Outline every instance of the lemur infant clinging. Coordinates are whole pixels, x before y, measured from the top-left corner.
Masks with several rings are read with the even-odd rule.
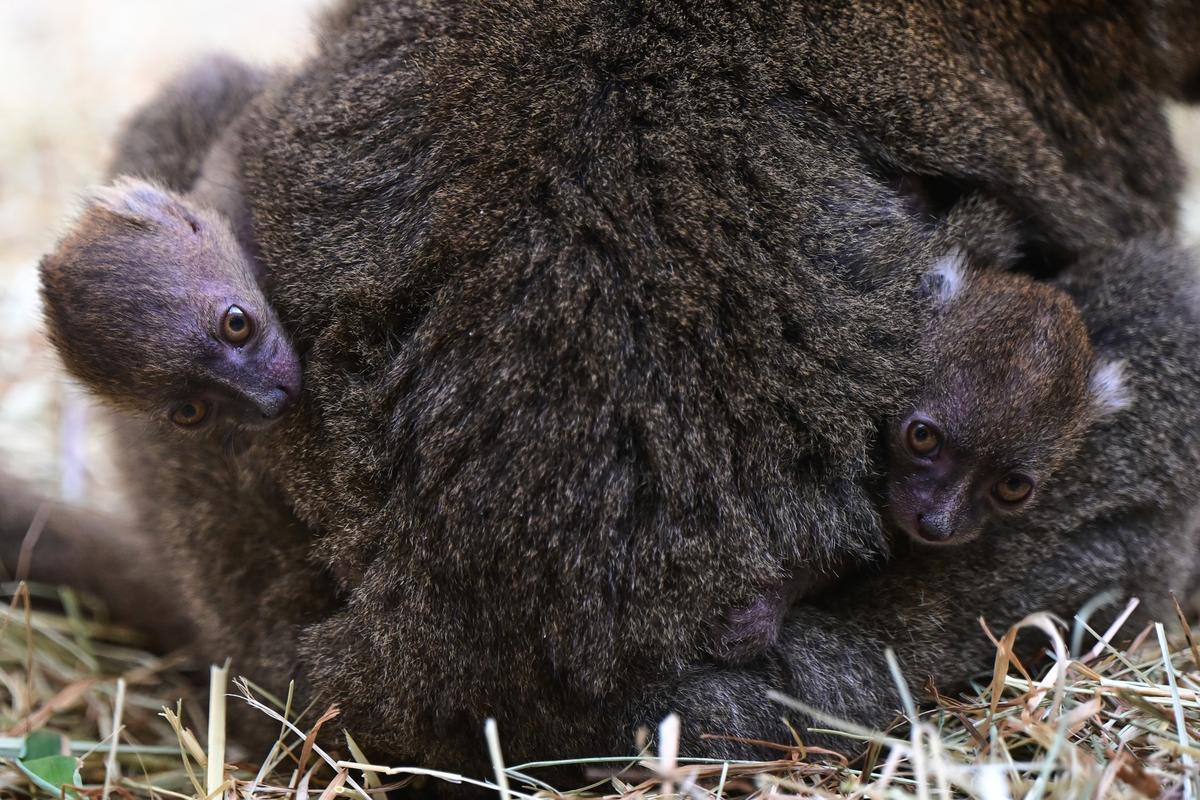
[[[1129,405],[1120,363],[1097,358],[1082,318],[1072,299],[1062,290],[1019,273],[965,269],[961,258],[951,256],[939,263],[929,278],[937,312],[924,337],[932,368],[911,411],[888,428],[885,515],[899,529],[921,541],[938,544],[961,544],[976,538],[991,519],[1021,513],[1037,501],[1040,487],[1078,451],[1086,431],[1097,420]]]
[[[910,411],[890,423],[886,431],[886,477],[882,511],[890,526],[923,543],[951,546],[977,538],[991,520],[1021,514],[1039,500],[1040,487],[1077,452],[1091,423],[1129,405],[1120,363],[1097,358],[1078,308],[1063,290],[1021,274],[968,268],[956,253],[939,260],[924,282],[935,312],[922,338],[930,370]],[[787,610],[795,599],[828,583],[829,576],[810,570],[796,570],[745,607],[734,609],[719,626],[715,645],[718,656],[733,663],[751,660],[774,642]]]
[[[203,202],[176,194],[147,181],[124,178],[93,192],[79,221],[41,263],[42,294],[49,333],[70,372],[100,397],[129,411],[169,421],[179,428],[204,431],[212,426],[257,427],[277,419],[297,401],[302,383],[299,358],[259,286],[256,264],[234,232],[232,220]]]

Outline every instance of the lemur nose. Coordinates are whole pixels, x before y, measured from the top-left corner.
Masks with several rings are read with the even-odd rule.
[[[916,518],[918,532],[922,539],[932,542],[944,542],[951,538],[952,530],[944,514],[920,513]]]
[[[292,397],[281,385],[261,393],[253,399],[264,420],[274,420],[281,416],[292,404]]]

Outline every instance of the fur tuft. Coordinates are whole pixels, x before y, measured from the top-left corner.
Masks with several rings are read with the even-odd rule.
[[[1104,360],[1096,363],[1093,367],[1089,384],[1093,409],[1098,417],[1104,417],[1126,409],[1132,405],[1133,397],[1124,373],[1126,362],[1122,360]]]
[[[94,187],[89,193],[86,201],[88,206],[102,209],[121,217],[136,222],[163,222],[172,216],[179,216],[178,210],[171,213],[177,205],[169,192],[147,181],[129,177],[119,177],[110,185]]]
[[[922,285],[926,293],[939,305],[945,305],[960,293],[967,279],[966,274],[967,267],[965,253],[955,248],[935,261],[923,281]]]

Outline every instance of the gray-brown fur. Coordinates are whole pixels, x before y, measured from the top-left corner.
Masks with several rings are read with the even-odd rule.
[[[106,171],[107,182],[126,177],[142,178],[180,194],[187,194],[190,201],[223,215],[257,269],[257,247],[239,183],[239,137],[236,121],[252,100],[270,89],[272,82],[280,80],[285,73],[252,66],[227,55],[215,54],[199,58],[168,81],[153,98],[131,114],[116,137]]]
[[[278,677],[292,669],[345,712],[341,719],[377,758],[483,770],[482,719],[497,717],[509,759],[624,751],[636,727],[672,709],[685,713],[685,751],[717,755],[742,749],[699,732],[788,738],[769,688],[857,721],[881,724],[899,705],[881,653],[893,644],[915,689],[931,674],[943,689],[959,685],[992,657],[977,616],[999,628],[1038,608],[1068,614],[1102,587],[1140,593],[1153,613],[1165,588],[1186,588],[1193,576],[1200,344],[1193,308],[1177,298],[1192,285],[1191,260],[1168,241],[1180,175],[1160,108],[1163,96],[1177,94],[1182,52],[1150,32],[1160,3],[1088,3],[1086,20],[1043,3],[663,4],[572,1],[549,4],[357,2],[333,17],[319,53],[239,122],[241,178],[273,305],[304,355],[306,392],[297,413],[262,434],[239,463],[271,488],[195,486],[184,454],[148,451],[135,481],[174,552],[214,554],[259,535],[275,547],[228,551],[278,592],[265,597],[232,578],[197,604],[216,657],[229,653]],[[927,264],[944,251],[933,230],[943,209],[913,204],[894,179],[908,172],[1003,202],[1014,213],[1023,266],[1058,275],[1079,306],[1097,350],[1130,359],[1139,412],[1095,427],[1028,524],[963,550],[905,555],[792,610],[778,645],[749,668],[716,667],[707,651],[711,621],[799,562],[820,568],[881,553],[885,536],[868,485],[876,421],[898,413],[915,395],[924,312],[914,290]],[[254,524],[262,505],[305,523],[280,539]],[[265,660],[248,637],[279,632],[278,647]],[[340,594],[315,583],[323,569],[337,574]],[[225,574],[208,563],[192,586]],[[321,568],[306,573],[309,542]]]
[[[920,339],[926,368],[909,408],[885,424],[881,501],[893,535],[906,535],[922,543],[958,545],[975,540],[997,516],[1011,524],[1042,498],[1042,487],[1078,450],[1089,425],[1128,404],[1119,362],[1097,360],[1075,302],[1062,290],[1019,273],[969,268],[964,257],[956,251],[938,260],[922,284],[935,309]],[[722,663],[743,664],[761,656],[777,639],[788,610],[798,601],[834,585],[837,575],[800,568],[767,587],[748,606],[730,610],[716,625],[714,651]],[[839,564],[836,573],[854,568]]]
[[[194,189],[219,139],[226,133],[251,100],[260,94],[269,84],[272,74],[227,56],[213,55],[201,59],[180,72],[151,99],[128,118],[117,136],[107,170],[107,179],[111,181],[121,176],[133,176],[157,182],[174,191],[184,193]]]
[[[644,694],[648,720],[670,708],[685,716],[685,739],[714,755],[747,755],[747,748],[729,743],[698,743],[701,731],[734,730],[770,737],[787,736],[781,717],[803,724],[804,715],[752,700],[772,688],[864,724],[885,725],[901,707],[884,659],[884,647],[893,647],[918,698],[928,678],[940,689],[961,683],[970,671],[987,672],[995,649],[979,629],[980,616],[996,632],[1038,609],[1073,613],[1084,599],[1106,590],[1140,597],[1160,620],[1169,612],[1166,590],[1193,587],[1200,526],[1195,500],[1200,412],[1192,399],[1200,388],[1196,366],[1197,329],[1196,266],[1193,256],[1162,239],[1143,239],[1077,261],[1058,282],[1077,302],[1098,353],[1128,359],[1129,390],[1136,399],[1136,410],[1102,420],[1089,432],[1077,457],[1064,465],[1046,491],[1054,500],[1034,507],[1019,522],[999,522],[990,534],[963,548],[901,548],[884,570],[869,571],[795,608],[768,657],[746,668],[695,666],[667,684],[650,687]],[[1046,643],[1038,634],[1024,633],[1017,644],[1031,654]]]

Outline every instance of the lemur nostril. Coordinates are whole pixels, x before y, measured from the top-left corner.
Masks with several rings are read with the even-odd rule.
[[[917,528],[921,537],[929,541],[939,542],[949,539],[951,535],[950,529],[941,515],[929,514],[922,513],[917,515]]]

